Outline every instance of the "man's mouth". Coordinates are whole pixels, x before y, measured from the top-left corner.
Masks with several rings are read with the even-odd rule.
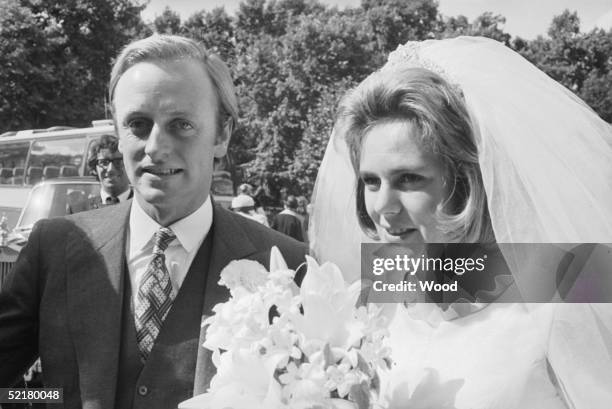
[[[143,174],[146,173],[152,174],[158,176],[169,176],[177,174],[183,171],[181,170],[183,169],[167,168],[162,168],[146,167],[142,170]]]

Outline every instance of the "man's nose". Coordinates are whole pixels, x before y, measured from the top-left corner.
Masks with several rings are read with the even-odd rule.
[[[145,154],[151,158],[156,162],[165,159],[171,149],[170,142],[170,136],[164,128],[155,123],[154,123],[145,144]]]
[[[402,206],[398,196],[398,191],[387,184],[383,182],[380,187],[376,195],[374,205],[374,209],[378,214],[383,215],[395,215],[401,213]]]

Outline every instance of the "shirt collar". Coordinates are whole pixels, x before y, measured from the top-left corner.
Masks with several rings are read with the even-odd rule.
[[[279,213],[284,214],[286,214],[294,216],[298,218],[301,218],[301,216],[296,212],[290,209],[286,208],[284,210]]]
[[[124,201],[128,200],[131,190],[129,187],[126,191],[117,196],[120,202],[124,202]],[[100,189],[100,194],[102,202],[102,203],[106,203],[106,199],[112,196],[107,192],[103,189]]]
[[[189,215],[168,226],[175,234],[182,247],[188,252],[195,250],[203,241],[210,230],[213,218],[213,210],[210,195],[205,202],[195,211]],[[150,241],[154,234],[161,226],[146,213],[139,204],[137,200],[133,200],[130,213],[129,227],[130,229],[130,253],[141,251]]]

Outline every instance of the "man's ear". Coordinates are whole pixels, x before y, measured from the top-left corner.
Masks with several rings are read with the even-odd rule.
[[[117,151],[121,153],[122,155],[124,154],[123,149],[123,144],[124,138],[122,138],[118,136],[120,134],[116,133],[118,142],[117,145]]]
[[[233,131],[234,123],[233,118],[229,117],[225,122],[220,133],[217,137],[215,142],[214,151],[214,158],[220,158],[226,155],[228,149],[228,145]]]

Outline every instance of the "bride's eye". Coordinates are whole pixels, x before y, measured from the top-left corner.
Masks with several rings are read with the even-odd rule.
[[[362,176],[361,179],[366,189],[371,190],[377,190],[380,186],[380,180],[378,177],[372,176]]]
[[[404,187],[410,187],[414,188],[422,185],[427,179],[425,176],[419,174],[411,173],[405,173],[401,174],[397,180],[398,185]]]

